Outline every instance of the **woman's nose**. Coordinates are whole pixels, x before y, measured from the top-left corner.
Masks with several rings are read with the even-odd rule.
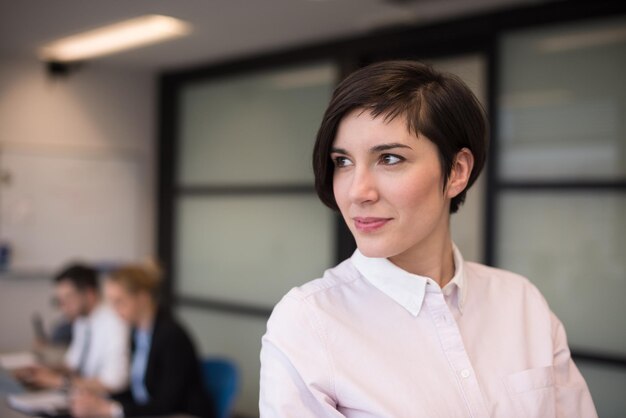
[[[351,201],[356,204],[361,204],[378,201],[378,193],[375,180],[367,168],[363,167],[354,170],[354,174],[349,192]]]

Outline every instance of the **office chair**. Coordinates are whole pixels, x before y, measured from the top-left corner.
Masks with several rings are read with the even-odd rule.
[[[238,369],[235,363],[230,360],[223,358],[214,358],[210,357],[202,360],[201,369],[205,387],[212,398],[215,405],[217,418],[229,418],[232,412],[232,408],[239,388],[239,376]]]

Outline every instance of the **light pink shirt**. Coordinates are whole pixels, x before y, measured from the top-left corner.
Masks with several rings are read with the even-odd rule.
[[[362,418],[409,418],[500,417],[505,418],[598,417],[586,383],[571,359],[564,329],[539,292],[527,279],[509,272],[465,261],[455,247],[455,277],[442,290],[434,280],[405,272],[386,259],[367,258],[357,250],[350,259],[327,271],[322,278],[290,291],[275,307],[262,340],[261,367],[260,413],[262,418],[310,418],[339,417]]]

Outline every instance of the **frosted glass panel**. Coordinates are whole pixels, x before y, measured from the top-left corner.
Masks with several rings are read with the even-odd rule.
[[[205,184],[240,184],[295,183],[312,182],[311,154],[317,130],[337,79],[334,66],[327,64],[309,66],[219,79],[187,85],[181,95],[180,169],[179,182],[184,185]]]
[[[626,353],[626,328],[623,323],[626,316],[626,235],[626,197],[597,191],[593,193],[532,194],[508,192],[503,193],[499,203],[500,221],[498,225],[497,250],[498,265],[526,276],[538,286],[559,318],[564,322],[571,347],[620,354]]]
[[[535,29],[506,36],[500,44],[501,62],[499,138],[501,176],[506,179],[524,180],[545,179],[607,179],[624,178],[626,174],[626,99],[626,35],[626,19],[622,18],[591,23],[577,24],[541,30]]]
[[[225,301],[242,302],[271,307],[292,287],[321,276],[324,270],[332,265],[334,251],[333,228],[334,214],[320,203],[315,194],[300,196],[274,196],[184,197],[179,199],[178,209],[176,271],[178,295],[218,298]]]
[[[235,413],[244,416],[258,416],[258,404],[259,384],[261,337],[265,332],[267,319],[214,312],[183,307],[177,309],[177,314],[192,334],[202,356],[215,356],[226,357],[234,361],[239,368],[241,380],[241,388],[235,404]]]
[[[623,391],[626,387],[626,369],[603,365],[599,365],[589,362],[581,362],[577,364],[588,385],[598,413],[599,417],[606,418],[623,418],[626,410],[626,398]]]

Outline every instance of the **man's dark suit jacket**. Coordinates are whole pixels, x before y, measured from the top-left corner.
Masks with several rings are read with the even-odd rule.
[[[199,359],[193,344],[187,332],[171,315],[163,311],[159,311],[156,317],[153,330],[149,355],[144,380],[145,385],[150,398],[149,402],[143,405],[135,403],[130,389],[112,397],[122,405],[125,417],[153,416],[169,414],[182,413],[204,418],[210,418],[214,416],[213,404],[204,387],[201,375]],[[136,351],[132,337],[132,352]]]

